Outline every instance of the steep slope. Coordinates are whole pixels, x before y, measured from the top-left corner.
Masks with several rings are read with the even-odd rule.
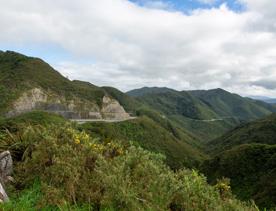
[[[208,143],[208,150],[213,153],[220,152],[220,151],[230,149],[235,146],[243,144],[247,144],[256,143],[273,145],[276,144],[276,114],[273,114],[265,118],[244,124],[230,131],[224,135]]]
[[[263,119],[254,121],[240,126],[217,139],[208,143],[207,146],[209,152],[214,155],[211,159],[205,161],[202,166],[202,170],[205,175],[207,175],[210,182],[215,183],[217,178],[227,177],[231,179],[231,187],[233,188],[233,192],[240,198],[246,200],[252,198],[262,207],[276,207],[276,134],[276,113]]]
[[[213,184],[219,179],[225,177],[230,178],[231,182],[231,186],[233,193],[237,195],[239,199],[245,200],[254,199],[258,206],[265,208],[276,207],[276,145],[254,144],[246,144],[237,146],[229,150],[224,151],[217,155],[213,158],[204,162],[202,166],[202,172],[208,176],[209,181]]]
[[[126,111],[133,115],[135,115],[137,110],[145,106],[140,102],[136,100],[136,99],[132,97],[127,95],[119,90],[112,87],[100,87],[104,90],[111,96],[115,99],[123,106]]]
[[[242,97],[236,94],[230,93],[222,89],[215,89],[211,90],[204,91],[204,90],[189,91],[189,93],[196,97],[200,99],[205,103],[217,114],[221,117],[235,117],[241,120],[247,121],[262,117],[276,111],[276,109],[274,106],[264,103],[264,102]]]
[[[120,124],[112,124],[112,128],[116,128],[116,130],[110,130],[116,132],[112,138],[121,137],[128,142],[136,135],[143,140],[139,144],[144,147],[167,155],[171,167],[178,168],[183,167],[185,163],[190,166],[197,164],[206,156],[202,153],[197,138],[169,120],[163,118],[159,112],[132,97],[127,95],[112,87],[98,87],[87,82],[79,81],[71,81],[64,77],[43,61],[37,58],[28,57],[14,52],[2,52],[0,55],[0,84],[2,91],[0,95],[6,96],[0,103],[0,116],[5,117],[15,117],[21,118],[31,117],[43,120],[46,116],[40,112],[27,113],[33,111],[44,111],[58,114],[68,119],[118,119],[125,120],[129,119],[129,115],[133,115],[139,117],[135,122],[127,122]],[[129,133],[125,134],[124,131],[119,129],[121,125],[130,125],[134,130]],[[108,124],[100,123],[103,128],[108,128]],[[14,118],[8,118],[7,122],[14,122]]]
[[[1,99],[0,106],[0,114],[8,116],[12,116],[33,110],[44,110],[54,112],[62,115],[68,118],[94,118],[98,119],[105,118],[128,118],[128,115],[116,99],[111,97],[105,90],[89,83],[77,81],[71,81],[64,77],[43,61],[41,59],[29,57],[13,52],[8,51],[0,53],[0,95]]]
[[[127,92],[128,95],[133,96],[145,103],[149,105],[153,108],[167,115],[181,115],[193,119],[202,119],[215,118],[216,114],[212,111],[203,103],[198,99],[191,95],[187,92],[181,92],[171,89],[154,87],[152,88],[146,87],[134,90]]]
[[[195,167],[206,158],[206,154],[202,153],[199,147],[191,143],[197,143],[198,141],[192,136],[174,128],[170,128],[170,124],[163,128],[162,125],[145,116],[143,116],[137,119],[125,122],[115,123],[87,123],[78,127],[84,129],[88,132],[94,137],[100,137],[102,140],[117,139],[134,142],[146,149],[155,152],[163,154],[166,156],[166,161],[169,166],[174,169],[178,169],[184,167]]]
[[[83,131],[77,130],[74,125],[56,123],[56,115],[51,114],[48,118],[45,112],[42,119],[53,120],[52,124],[42,125],[37,125],[35,116],[22,117],[19,122],[31,120],[30,124],[26,123],[20,130],[14,132],[0,131],[0,148],[9,149],[12,155],[14,163],[14,183],[6,184],[5,187],[10,198],[9,202],[0,204],[0,210],[209,210],[220,211],[233,210],[254,211],[259,209],[252,203],[243,203],[236,199],[228,190],[222,193],[220,189],[226,185],[220,182],[218,187],[209,185],[204,177],[194,170],[185,169],[177,171],[171,170],[164,162],[163,156],[144,150],[139,147],[117,140],[110,139],[105,141],[99,140]],[[19,117],[15,117],[13,122],[17,122]]]
[[[134,91],[127,92],[128,95],[136,97],[136,99],[153,108],[163,114],[163,116],[167,118],[194,134],[201,140],[205,142],[216,138],[243,122],[245,122],[266,116],[276,111],[276,107],[272,105],[263,102],[241,97],[240,95],[233,94],[221,89],[217,89],[205,91],[180,91],[164,88],[159,88],[155,87],[151,88],[145,87],[145,88],[133,90]]]

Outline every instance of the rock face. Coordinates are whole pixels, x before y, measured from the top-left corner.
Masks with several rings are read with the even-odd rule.
[[[129,115],[120,104],[118,101],[108,96],[104,96],[102,101],[102,105],[101,107],[94,102],[89,101],[77,98],[78,97],[68,100],[64,96],[60,96],[53,93],[47,92],[39,88],[35,88],[24,93],[13,103],[12,110],[7,113],[7,116],[10,117],[14,116],[31,111],[36,110],[41,110],[56,113],[61,115],[69,119],[112,119],[120,120],[129,118]]]
[[[5,188],[4,188],[6,183],[13,180],[11,176],[10,176],[12,172],[13,166],[12,158],[10,153],[9,151],[5,151],[0,154],[0,202],[8,202],[9,200],[9,198],[7,194],[6,193]]]
[[[119,102],[107,96],[104,96],[103,99],[103,103],[101,111],[102,114],[105,119],[126,119],[130,117],[128,113],[126,113],[124,109],[119,103]]]

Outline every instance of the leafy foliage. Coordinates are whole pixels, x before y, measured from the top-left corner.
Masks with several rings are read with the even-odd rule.
[[[77,131],[69,125],[59,126],[38,126],[29,126],[15,134],[11,134],[5,139],[13,139],[9,143],[13,142],[21,145],[20,149],[23,156],[16,160],[15,169],[15,193],[11,202],[1,206],[5,211],[25,207],[26,209],[32,206],[36,209],[47,208],[53,210],[63,209],[74,210],[86,210],[90,209],[111,210],[225,210],[258,210],[254,205],[240,202],[231,195],[222,197],[218,189],[207,184],[206,179],[195,171],[185,170],[174,172],[164,165],[162,155],[152,153],[135,146],[123,144],[119,141],[103,142],[92,138],[84,132]],[[9,148],[13,148],[15,144],[11,144]]]
[[[173,132],[166,128],[161,127],[152,120],[145,116],[144,116],[134,120],[125,122],[117,123],[88,123],[80,126],[80,128],[84,129],[88,132],[93,136],[99,137],[104,140],[109,139],[118,139],[123,140],[126,142],[132,141],[135,142],[144,148],[154,152],[165,154],[167,158],[166,162],[174,169],[180,168],[184,166],[191,167],[198,165],[202,161],[205,156],[196,146],[192,146],[188,141],[192,142],[192,137],[186,135],[181,133],[181,131],[175,131],[179,137],[175,137]]]
[[[202,168],[202,172],[207,175],[211,183],[215,183],[218,178],[226,177],[231,179],[231,187],[233,188],[233,192],[242,200],[254,199],[259,206],[270,208],[276,206],[276,183],[275,178],[276,174],[276,145],[268,146],[270,145],[254,144],[248,144],[237,146],[228,151],[224,151],[213,158],[204,162]]]
[[[208,151],[214,156],[209,160],[205,161],[202,167],[202,171],[207,175],[210,182],[214,183],[217,178],[226,177],[230,178],[233,191],[240,199],[246,199],[253,198],[259,206],[270,208],[276,206],[275,202],[276,200],[276,165],[276,138],[276,117],[274,113],[268,117],[245,124],[242,125],[227,133],[221,137],[206,144]]]
[[[218,138],[212,141],[207,144],[209,146],[208,149],[210,152],[214,154],[223,150],[231,149],[232,147],[237,146],[243,144],[257,143],[264,144],[269,144],[271,145],[276,144],[276,114],[273,114],[265,118],[244,124],[238,127]]]

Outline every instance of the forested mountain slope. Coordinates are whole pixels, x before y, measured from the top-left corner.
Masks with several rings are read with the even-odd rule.
[[[276,206],[276,125],[276,115],[274,114],[263,119],[257,120],[240,126],[217,139],[208,143],[206,147],[213,157],[205,161],[202,166],[203,173],[208,176],[210,182],[215,183],[217,179],[224,177],[230,178],[233,191],[238,197],[245,200],[253,198],[259,206],[268,208]]]

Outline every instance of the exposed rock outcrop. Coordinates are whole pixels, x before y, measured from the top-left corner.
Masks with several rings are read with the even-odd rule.
[[[55,93],[47,92],[39,88],[35,88],[23,93],[13,104],[12,110],[7,113],[8,117],[14,116],[34,110],[41,110],[56,113],[61,115],[69,119],[125,119],[129,118],[129,115],[120,104],[118,101],[108,96],[104,96],[102,100],[102,106],[100,107],[97,103],[81,99],[76,97],[72,99],[68,100],[63,96],[56,95]]]
[[[5,190],[5,184],[13,180],[11,176],[12,171],[13,167],[13,164],[11,155],[9,151],[5,151],[0,154],[0,202],[5,202],[9,201],[9,198]]]
[[[126,113],[124,109],[119,103],[119,102],[107,96],[104,96],[103,99],[103,103],[102,107],[101,112],[103,116],[103,118],[108,119],[126,119],[130,117],[128,113]]]

